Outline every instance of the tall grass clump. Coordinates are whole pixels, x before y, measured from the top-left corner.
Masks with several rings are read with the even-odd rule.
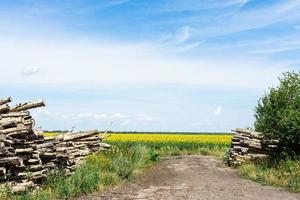
[[[185,154],[193,154],[214,155],[223,155],[228,149],[230,145],[230,143],[204,143],[196,142],[198,143],[188,142],[180,142],[182,141],[174,142],[166,142],[162,141],[156,142],[149,142],[129,141],[131,142],[123,141],[112,141],[114,142],[109,142],[110,144],[118,146],[128,145],[129,146],[136,146],[140,145],[145,146],[151,149],[156,150],[160,155],[165,156],[171,155],[172,156],[180,155]]]
[[[132,146],[124,145],[120,145],[119,147],[112,150],[111,156],[114,156],[113,165],[117,173],[121,178],[130,180],[132,179],[133,171],[136,169],[141,168],[147,164],[151,158],[149,157],[148,150],[145,146],[139,145],[135,145],[133,149]]]

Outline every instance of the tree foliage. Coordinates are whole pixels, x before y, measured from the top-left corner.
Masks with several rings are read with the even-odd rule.
[[[260,100],[256,108],[255,119],[256,117],[255,125],[255,129],[264,133],[265,136],[270,139],[279,139],[280,143],[279,148],[279,152],[282,155],[293,156],[300,153],[300,72],[288,72],[284,73],[282,78],[279,78],[280,84],[279,86],[270,88],[269,92],[264,95]]]

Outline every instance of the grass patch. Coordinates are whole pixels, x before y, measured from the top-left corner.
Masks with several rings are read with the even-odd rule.
[[[277,186],[282,187],[294,192],[300,192],[300,160],[283,160],[276,164],[268,161],[256,164],[246,164],[242,165],[239,169],[241,174],[246,177],[250,179],[265,185]]]
[[[161,156],[168,156],[189,155],[197,154],[206,155],[213,155],[219,158],[223,158],[223,157],[226,151],[227,152],[230,145],[229,143],[204,143],[196,142],[198,143],[188,142],[179,142],[181,141],[175,142],[139,142],[135,141],[129,142],[117,141],[113,141],[115,142],[109,142],[110,144],[118,146],[121,145],[126,145],[131,146],[142,145],[147,147],[153,151],[153,150]]]

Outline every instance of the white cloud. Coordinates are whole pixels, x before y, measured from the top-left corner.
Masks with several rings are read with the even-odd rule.
[[[217,116],[221,115],[223,110],[222,106],[218,106],[214,111],[214,115]]]
[[[40,69],[38,68],[40,67],[27,67],[22,69],[22,74],[25,75],[32,75],[38,73]]]

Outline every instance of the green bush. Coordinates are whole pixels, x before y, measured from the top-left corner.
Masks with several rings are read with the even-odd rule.
[[[255,130],[262,132],[267,138],[272,139],[279,139],[280,141],[278,152],[276,152],[276,156],[282,158],[290,157],[294,157],[300,153],[300,84],[300,73],[288,72],[284,73],[282,78],[279,78],[280,84],[278,87],[274,87],[270,88],[269,92],[264,95],[260,100],[256,108],[255,119],[256,117],[255,126]]]

